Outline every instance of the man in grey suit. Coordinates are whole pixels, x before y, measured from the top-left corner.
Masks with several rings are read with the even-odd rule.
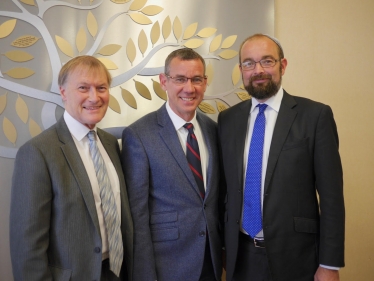
[[[205,73],[205,63],[202,57],[191,49],[180,49],[170,53],[165,62],[165,73],[160,74],[161,87],[167,92],[168,100],[160,109],[145,116],[125,129],[122,140],[122,160],[134,224],[134,281],[164,281],[177,280],[181,281],[220,280],[222,269],[220,227],[218,216],[219,170],[218,149],[216,139],[216,122],[195,110],[203,98],[207,83]],[[199,152],[192,148],[190,136],[197,142]],[[198,169],[192,161],[199,159]],[[194,152],[193,159],[189,158],[191,148]],[[186,127],[191,128],[193,124],[194,130],[192,134]]]
[[[120,151],[116,138],[95,126],[104,116],[108,106],[111,77],[108,71],[100,61],[90,56],[81,56],[71,60],[62,67],[59,76],[60,93],[66,108],[63,117],[54,125],[22,146],[19,150],[16,159],[12,186],[10,220],[10,246],[14,280],[74,280],[78,281],[87,280],[131,280],[133,256],[133,227],[125,184],[119,156]],[[96,158],[92,159],[93,151]]]
[[[225,236],[227,280],[276,281],[339,281],[338,269],[344,266],[344,226],[345,216],[343,194],[343,182],[342,167],[338,149],[339,144],[337,130],[332,111],[329,106],[304,98],[289,95],[280,85],[287,66],[282,47],[277,39],[261,34],[256,34],[246,39],[242,44],[240,50],[240,68],[244,84],[252,99],[241,103],[222,112],[218,119],[218,126],[222,157],[227,187],[225,222]]]

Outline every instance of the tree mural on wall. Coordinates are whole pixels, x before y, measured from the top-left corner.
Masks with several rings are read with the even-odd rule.
[[[112,5],[117,5],[116,13],[109,14],[103,23],[99,24],[96,15],[100,13],[104,0],[72,0],[68,1],[50,0],[1,0],[12,2],[19,11],[0,11],[0,43],[6,48],[1,50],[0,71],[0,109],[0,128],[6,139],[0,145],[0,156],[13,158],[19,145],[17,141],[18,131],[28,131],[28,138],[34,137],[43,130],[56,122],[55,111],[63,106],[59,93],[57,80],[59,71],[63,63],[78,55],[91,55],[97,57],[111,71],[118,71],[119,65],[112,57],[119,52],[125,52],[128,62],[131,66],[119,74],[113,75],[112,88],[120,87],[122,103],[114,95],[110,96],[109,108],[120,115],[125,105],[137,110],[142,104],[134,97],[138,95],[147,100],[155,98],[166,100],[166,94],[154,77],[163,71],[164,66],[154,67],[148,66],[151,59],[162,49],[166,47],[180,48],[185,47],[196,49],[205,44],[209,44],[209,53],[203,56],[207,63],[208,86],[214,83],[214,69],[211,60],[231,60],[237,57],[237,51],[231,49],[237,38],[236,34],[224,36],[213,27],[200,27],[198,22],[190,23],[184,28],[178,16],[165,15],[163,7],[156,5],[147,5],[147,0],[110,0]],[[227,92],[206,96],[198,108],[206,114],[213,114],[221,111],[232,105],[233,101],[227,98],[231,95],[236,95],[241,100],[250,99],[249,95],[243,90],[238,64],[233,61],[231,75],[232,89]],[[64,7],[79,12],[79,16],[85,18],[85,26],[74,26],[74,30],[78,30],[75,35],[75,40],[66,39],[65,35],[52,32],[43,19],[48,9],[60,9]],[[126,16],[131,19],[131,24],[139,26],[152,26],[146,30],[142,29],[138,34],[131,36],[124,45],[106,43],[104,39],[112,24],[117,18]],[[34,69],[26,64],[32,60],[48,61],[50,80],[48,89],[31,87],[27,83],[32,79],[43,79],[43,73],[38,69]],[[24,97],[29,97],[40,103],[41,112],[30,112],[28,102]],[[153,86],[149,88],[136,77],[149,76]],[[16,114],[12,117],[6,116],[5,111],[7,107],[15,108]],[[32,32],[22,33],[22,27],[25,23],[31,27]],[[15,39],[10,40],[10,35],[16,32],[23,34]],[[5,59],[13,67],[5,69],[2,63]],[[15,102],[9,102],[8,95],[17,95]],[[14,118],[18,118],[23,121],[16,127]],[[61,20],[61,26],[75,24]],[[128,88],[129,83],[133,83],[135,91]],[[213,105],[206,100],[214,100]],[[45,52],[37,51],[43,47]]]

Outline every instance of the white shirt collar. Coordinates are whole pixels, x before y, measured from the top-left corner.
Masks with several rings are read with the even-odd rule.
[[[77,141],[81,141],[87,134],[91,130],[87,127],[75,119],[65,110],[64,115],[64,119],[70,132],[74,137]],[[92,130],[96,131],[96,125]]]
[[[166,103],[166,109],[169,115],[176,130],[178,130],[182,127],[187,123],[192,123],[195,127],[197,126],[196,111],[195,112],[194,116],[191,121],[188,122],[183,119],[174,112],[171,108],[168,101]]]
[[[279,112],[280,107],[283,96],[283,90],[282,86],[281,86],[277,93],[273,96],[268,99],[265,103],[266,104],[271,108],[277,112]],[[252,101],[252,103],[251,114],[253,111],[259,103],[256,99],[253,98]]]

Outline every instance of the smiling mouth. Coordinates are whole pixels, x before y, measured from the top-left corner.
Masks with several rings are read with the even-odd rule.
[[[194,98],[190,98],[182,97],[180,98],[184,101],[190,101],[194,100]]]
[[[102,107],[100,106],[85,106],[84,108],[87,110],[96,110]]]

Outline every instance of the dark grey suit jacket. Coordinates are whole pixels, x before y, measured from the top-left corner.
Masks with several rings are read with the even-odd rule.
[[[10,245],[14,280],[100,280],[102,259],[101,249],[102,245],[98,219],[90,181],[73,139],[62,116],[56,124],[28,142],[19,149],[16,159],[12,186],[10,220]],[[120,181],[121,203],[121,224],[124,248],[124,264],[122,274],[127,270],[131,281],[133,256],[133,226],[128,201],[127,193],[119,156],[119,147],[116,138],[98,128],[98,135],[116,170]]]
[[[202,114],[198,113],[197,118],[203,134],[209,154],[205,201],[199,194],[198,187],[188,164],[176,131],[164,104],[158,111],[148,114],[125,129],[123,133],[122,146],[122,158],[125,177],[128,190],[130,205],[134,223],[135,238],[134,243],[134,280],[141,281],[199,280],[203,263],[205,244],[207,240],[206,231],[208,231],[210,247],[216,278],[220,279],[222,267],[221,260],[221,251],[220,226],[218,213],[219,169],[216,123]]]
[[[304,98],[291,96],[284,92],[271,143],[264,186],[263,217],[263,227],[267,253],[272,274],[273,281],[311,281],[319,264],[340,267],[344,266],[344,226],[345,214],[344,209],[342,168],[338,148],[338,138],[336,125],[330,107]],[[218,125],[222,159],[227,187],[226,210],[224,219],[225,223],[225,242],[227,258],[227,281],[232,280],[235,266],[238,247],[239,223],[241,216],[243,197],[243,157],[251,99],[222,112],[219,116]],[[318,203],[317,191],[320,199]]]

